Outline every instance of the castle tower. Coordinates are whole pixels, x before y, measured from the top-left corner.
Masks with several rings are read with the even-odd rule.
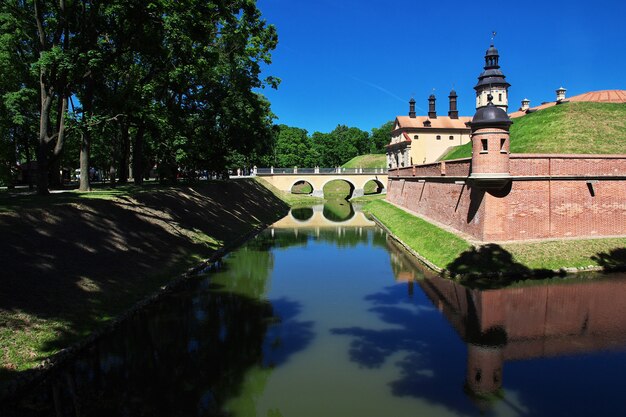
[[[512,123],[505,111],[493,103],[493,95],[487,94],[487,105],[478,109],[470,123],[471,130],[472,152],[471,173],[468,179],[478,187],[489,189],[502,189],[510,180],[509,158],[510,146],[509,128]]]
[[[499,62],[499,53],[492,43],[485,55],[485,64],[483,72],[479,75],[477,84],[474,88],[476,91],[476,110],[488,105],[487,94],[493,94],[493,104],[506,112],[508,109],[508,88],[510,85],[505,79],[504,75],[500,69]]]

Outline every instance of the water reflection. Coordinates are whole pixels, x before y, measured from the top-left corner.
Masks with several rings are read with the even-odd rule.
[[[325,203],[323,209],[323,214],[325,218],[331,221],[336,222],[344,222],[352,218],[355,213],[353,207],[351,203],[345,200],[338,200],[330,200]]]
[[[284,298],[274,303],[265,300],[269,273],[273,267],[272,253],[265,250],[269,242],[259,239],[226,260],[211,278],[187,284],[184,288],[145,309],[126,321],[113,333],[104,337],[65,366],[54,372],[41,384],[15,400],[3,404],[0,410],[1,416],[112,416],[119,415],[142,416],[196,416],[223,415],[223,409],[233,398],[238,397],[238,406],[244,408],[241,389],[246,388],[243,397],[253,397],[261,391],[273,367],[278,365],[312,339],[311,324],[297,320],[300,308],[297,302]],[[284,331],[268,330],[277,322]],[[249,384],[250,375],[254,375],[256,384]]]
[[[562,377],[575,385],[595,385],[591,372],[584,377],[570,371],[573,377],[569,379],[560,362],[565,358],[585,356],[586,363],[599,364],[616,357],[602,352],[619,352],[623,358],[626,347],[626,276],[596,277],[592,280],[582,277],[573,277],[567,280],[548,280],[510,288],[491,290],[471,289],[452,281],[428,273],[416,282],[434,305],[454,328],[458,336],[466,343],[467,357],[463,389],[482,412],[492,408],[497,401],[507,402],[504,389],[506,377],[505,364],[519,362],[552,359],[551,363],[543,368],[545,373],[533,376],[545,379],[548,368],[553,367],[558,369],[552,377]],[[407,379],[392,384],[398,393],[424,395],[421,377],[418,357],[414,355],[404,362]],[[550,388],[548,399],[538,396],[527,398],[526,411],[508,402],[507,406],[517,414],[550,415],[550,399],[556,392],[569,397],[569,391],[562,386]],[[415,276],[414,262],[396,245],[390,244],[394,272],[399,281],[409,281],[408,294],[413,292],[411,281]],[[621,372],[606,372],[601,379],[605,390],[623,384]],[[516,367],[512,378],[530,378],[536,367]],[[393,316],[390,307],[375,307],[389,320],[400,324],[400,319]],[[586,411],[570,411],[570,415],[603,414],[597,404]],[[378,304],[387,304],[394,299],[378,294],[369,298]],[[603,404],[615,415],[611,401]],[[522,388],[531,392],[537,385],[530,384]],[[562,405],[554,406],[554,412],[563,411]],[[576,384],[577,378],[583,378],[580,384]],[[533,409],[532,402],[540,403]],[[430,399],[441,397],[431,394]],[[467,412],[464,406],[458,411]]]
[[[309,220],[314,214],[313,208],[311,207],[300,207],[296,208],[292,208],[290,212],[290,215],[295,219],[303,222]]]
[[[331,200],[322,205],[318,205],[310,207],[305,207],[293,208],[287,216],[272,225],[272,229],[288,229],[293,232],[306,228],[336,228],[340,226],[345,228],[352,227],[374,227],[375,223],[366,217],[364,213],[356,206],[345,200]]]
[[[450,416],[505,415],[509,416],[620,415],[623,376],[626,372],[626,279],[614,276],[609,280],[562,280],[500,290],[479,291],[438,277],[420,268],[416,260],[393,242],[381,229],[369,226],[313,226],[323,208],[313,208],[313,216],[298,228],[275,225],[226,258],[218,269],[128,319],[117,331],[103,338],[14,402],[0,406],[1,416],[120,416],[299,416]],[[349,222],[358,221],[362,213],[355,211]]]

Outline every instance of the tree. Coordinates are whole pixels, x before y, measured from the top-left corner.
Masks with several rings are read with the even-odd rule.
[[[378,154],[387,152],[385,146],[389,144],[391,137],[391,133],[393,129],[394,125],[394,121],[390,121],[385,123],[378,128],[373,128],[370,138],[371,138],[370,153]]]
[[[285,167],[304,166],[309,151],[307,131],[304,129],[283,125],[279,125],[279,131],[276,139],[275,148],[275,158],[274,165],[280,167]]]

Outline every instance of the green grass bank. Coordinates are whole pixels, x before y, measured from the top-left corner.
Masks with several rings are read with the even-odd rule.
[[[626,104],[574,102],[551,107],[513,119],[513,124],[510,129],[511,145],[511,153],[548,153],[571,154],[624,154],[626,147]],[[471,143],[454,148],[441,159],[446,160],[471,157]]]
[[[199,183],[192,186],[105,189],[86,194],[71,192],[42,196],[0,194],[0,232],[3,238],[0,253],[3,275],[0,285],[0,381],[11,380],[56,352],[81,340],[165,285],[222,248],[229,247],[251,232],[284,216],[290,205],[254,180]]]
[[[488,287],[497,287],[509,285],[517,278],[539,278],[580,270],[624,270],[626,266],[626,238],[580,239],[524,243],[488,244],[476,247],[457,235],[440,228],[383,200],[375,200],[366,204],[364,210],[372,214],[397,237],[415,252],[448,274],[454,276],[463,276],[465,283]]]
[[[367,154],[354,157],[349,161],[342,165],[343,168],[386,168],[386,154]]]

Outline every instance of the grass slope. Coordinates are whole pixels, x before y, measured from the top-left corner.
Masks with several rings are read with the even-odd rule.
[[[0,380],[11,379],[55,352],[83,338],[187,270],[213,254],[217,249],[230,245],[259,226],[276,221],[287,212],[288,206],[254,180],[203,183],[187,187],[154,187],[146,190],[129,188],[95,192],[87,195],[76,193],[53,194],[48,197],[0,195],[0,233],[2,237],[0,295]]]
[[[423,257],[453,275],[463,275],[474,276],[466,284],[488,287],[502,287],[513,283],[512,279],[494,279],[494,275],[506,274],[524,278],[534,278],[548,276],[561,269],[587,269],[591,267],[601,268],[605,270],[623,270],[626,266],[626,238],[617,238],[566,240],[526,243],[522,242],[499,245],[493,244],[486,244],[476,248],[456,235],[446,231],[382,200],[376,200],[367,204],[363,209],[373,214],[402,241]]]
[[[342,165],[343,168],[386,168],[386,155],[382,154],[367,154],[365,155],[361,155],[353,158],[349,161]]]
[[[626,104],[594,103],[574,102],[555,106],[526,115],[520,118],[513,119],[514,123],[511,127],[511,153],[554,153],[577,154],[622,154],[626,152]],[[460,158],[471,157],[471,142],[453,149],[441,159],[447,160]]]
[[[370,202],[364,207],[365,211],[374,215],[401,240],[419,254],[443,270],[463,252],[470,249],[470,244],[456,235],[431,224],[398,208],[383,200],[375,200]]]

